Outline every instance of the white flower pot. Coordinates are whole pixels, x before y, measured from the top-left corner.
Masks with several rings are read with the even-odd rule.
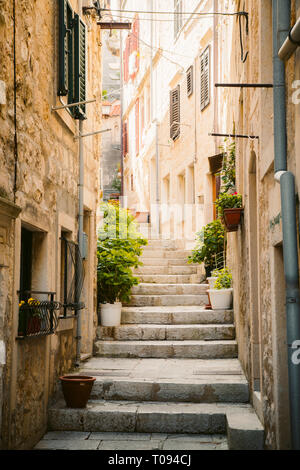
[[[101,309],[100,316],[100,324],[103,326],[119,326],[121,322],[121,310],[122,306],[121,302],[116,302],[113,304],[100,304]]]
[[[207,280],[209,285],[209,289],[214,289],[214,286],[217,279],[217,277],[208,277]]]
[[[233,288],[229,288],[231,289],[210,289],[208,290],[210,298],[211,304],[213,310],[219,310],[230,309],[232,304],[232,298]]]

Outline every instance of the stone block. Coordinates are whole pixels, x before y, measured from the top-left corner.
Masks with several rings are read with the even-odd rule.
[[[263,450],[264,446],[264,429],[253,409],[246,409],[248,410],[236,411],[227,414],[227,427],[228,445],[230,450]]]

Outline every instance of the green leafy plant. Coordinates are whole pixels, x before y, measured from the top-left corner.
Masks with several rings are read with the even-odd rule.
[[[232,287],[232,275],[230,270],[226,267],[224,268],[219,270],[215,270],[214,273],[215,277],[217,277],[217,278],[214,285],[214,289],[220,290],[221,289],[228,289]]]
[[[219,198],[216,201],[216,206],[218,217],[223,218],[224,214],[224,209],[233,208],[241,208],[242,206],[242,195],[235,192],[235,193],[231,194],[225,193],[220,194]]]
[[[204,263],[205,267],[212,269],[216,267],[216,259],[217,255],[224,251],[225,230],[220,220],[216,220],[203,227],[201,231],[197,233],[198,240],[195,248],[192,252],[192,255],[188,257],[188,263]]]
[[[97,279],[98,303],[113,303],[116,301],[125,302],[129,302],[131,288],[139,283],[139,279],[133,275],[132,268],[136,268],[143,264],[139,261],[139,257],[142,253],[142,247],[148,243],[137,231],[133,216],[125,209],[120,208],[119,203],[107,203],[101,205],[104,212],[104,224],[98,235],[97,260]]]
[[[222,147],[221,147],[223,154],[223,166],[221,172],[221,189],[222,193],[232,191],[235,189],[236,179],[236,145],[235,141],[229,142],[226,138]]]

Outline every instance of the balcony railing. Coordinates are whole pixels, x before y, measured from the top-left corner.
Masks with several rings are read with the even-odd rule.
[[[26,337],[33,337],[50,335],[55,333],[59,321],[58,312],[62,306],[60,302],[54,301],[55,292],[35,291],[18,291],[20,300],[19,305],[19,313],[18,334],[17,339],[22,339]],[[49,298],[46,300],[39,300],[34,296],[47,297]]]

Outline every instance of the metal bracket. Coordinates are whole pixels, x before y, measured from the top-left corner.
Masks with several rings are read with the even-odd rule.
[[[62,109],[70,108],[72,107],[81,105],[86,104],[92,103],[98,101],[95,99],[92,100],[82,101],[59,106],[53,106],[51,107],[51,111],[56,111]]]
[[[109,131],[113,131],[112,130],[111,128],[107,129],[98,131],[92,132],[89,133],[76,136],[74,136],[74,140],[89,136],[92,136],[97,134],[104,133]]]

